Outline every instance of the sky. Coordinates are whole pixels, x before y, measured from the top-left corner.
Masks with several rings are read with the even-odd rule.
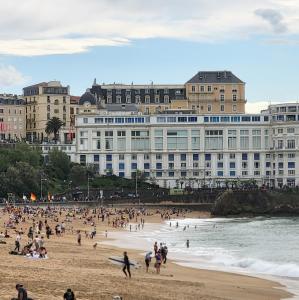
[[[22,87],[44,81],[60,80],[63,85],[70,85],[72,95],[81,95],[91,86],[95,77],[98,83],[111,83],[115,82],[128,83],[174,83],[183,84],[199,71],[217,70],[230,70],[246,83],[247,112],[258,112],[270,103],[299,101],[299,0],[152,0],[148,1],[136,0],[12,0],[8,1],[0,0],[1,7],[0,30],[0,92],[22,94]]]

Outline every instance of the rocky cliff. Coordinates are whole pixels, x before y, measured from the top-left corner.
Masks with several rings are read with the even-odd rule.
[[[251,191],[239,191],[227,190],[218,196],[211,213],[215,216],[258,215],[299,215],[299,193],[288,191],[284,192],[264,191],[257,190]]]

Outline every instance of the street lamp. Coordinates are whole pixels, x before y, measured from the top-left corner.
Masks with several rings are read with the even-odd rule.
[[[89,202],[90,192],[90,182],[91,178],[88,174],[88,178],[87,182],[88,180],[87,191],[87,198]]]

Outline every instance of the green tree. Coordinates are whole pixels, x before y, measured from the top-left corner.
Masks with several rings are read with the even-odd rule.
[[[71,166],[69,158],[65,152],[56,149],[49,151],[49,161],[47,166],[46,167],[46,172],[48,175],[48,177],[60,180],[67,180],[69,176]]]
[[[81,185],[85,183],[86,181],[87,174],[87,170],[86,167],[82,166],[83,165],[75,164],[77,165],[73,165],[70,171],[70,177],[69,175],[71,182],[72,180],[72,185],[76,187]]]
[[[63,125],[64,127],[64,122],[60,120],[60,119],[56,117],[53,117],[47,122],[46,126],[45,131],[48,135],[53,134],[54,136],[54,141],[56,142],[58,140],[58,136],[59,130],[60,130]]]
[[[21,197],[24,194],[28,194],[32,192],[38,194],[39,192],[40,174],[39,169],[35,168],[26,162],[17,162],[15,166],[10,166],[7,171],[5,176],[7,181],[6,184],[6,192],[13,193]]]

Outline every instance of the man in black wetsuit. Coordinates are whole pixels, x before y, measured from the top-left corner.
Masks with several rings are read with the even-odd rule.
[[[16,298],[12,298],[12,300],[29,300],[27,296],[27,292],[25,288],[20,284],[18,284],[16,285],[16,289],[18,292],[18,297]]]
[[[130,266],[130,262],[128,256],[127,257],[127,252],[124,252],[124,264],[123,271],[125,274],[127,278],[127,273],[128,272],[130,279],[131,277]],[[127,270],[127,272],[125,271]]]
[[[70,288],[68,288],[64,295],[64,298],[62,299],[67,300],[75,300],[75,296],[73,292]]]

